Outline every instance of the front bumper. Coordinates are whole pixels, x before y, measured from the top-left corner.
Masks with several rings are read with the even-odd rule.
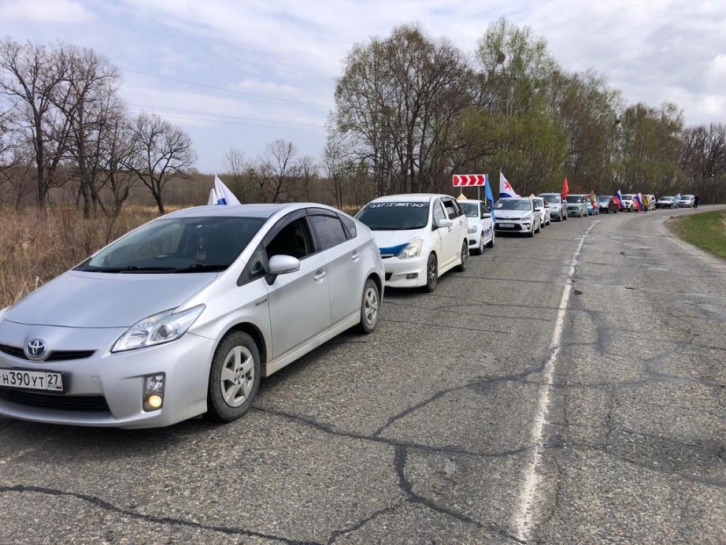
[[[422,254],[419,258],[401,259],[394,256],[383,260],[385,271],[385,286],[393,288],[413,288],[425,286],[427,282],[427,268],[428,254]]]
[[[472,249],[478,249],[481,243],[482,237],[481,231],[477,232],[471,233],[468,234],[469,248]]]
[[[512,220],[502,219],[501,221],[499,220],[495,223],[494,228],[495,232],[530,232],[532,229],[534,220],[527,222],[523,222],[519,220]],[[512,227],[503,227],[506,225],[510,225]]]
[[[181,338],[168,344],[113,354],[106,349],[98,351],[86,359],[51,362],[32,362],[0,352],[0,368],[34,371],[62,372],[65,394],[53,394],[36,391],[12,389],[13,395],[0,395],[0,414],[13,418],[53,424],[102,427],[140,428],[168,426],[204,413],[207,409],[206,400],[210,364],[214,349],[214,340],[188,333]],[[0,336],[0,343],[19,346],[28,335],[49,340],[49,345],[59,346],[58,339],[66,337],[62,343],[71,346],[86,338],[86,346],[91,342],[97,346],[111,346],[124,329],[78,329],[41,326],[29,326],[4,322]],[[148,412],[143,410],[144,376],[163,373],[165,377],[163,408]],[[76,400],[95,400],[93,409],[81,408],[85,403],[54,402],[55,395]]]
[[[568,207],[568,216],[575,216],[582,217],[582,216],[587,214],[586,210],[583,214],[583,211],[581,207]]]

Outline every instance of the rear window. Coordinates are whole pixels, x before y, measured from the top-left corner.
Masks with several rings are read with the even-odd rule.
[[[353,238],[357,237],[357,231],[356,222],[352,219],[346,216],[340,215],[339,216],[344,225],[349,236],[348,238]]]

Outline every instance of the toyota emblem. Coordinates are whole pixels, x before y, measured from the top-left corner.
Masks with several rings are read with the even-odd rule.
[[[43,340],[39,339],[32,339],[27,343],[25,351],[29,359],[36,360],[41,360],[46,353],[47,349],[47,345]]]

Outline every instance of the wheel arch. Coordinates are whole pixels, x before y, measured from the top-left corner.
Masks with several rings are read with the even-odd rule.
[[[229,328],[224,334],[217,345],[219,345],[226,336],[235,331],[246,333],[254,340],[258,348],[260,355],[261,362],[262,376],[266,376],[265,367],[268,357],[268,350],[263,333],[258,327],[250,322],[240,322]]]

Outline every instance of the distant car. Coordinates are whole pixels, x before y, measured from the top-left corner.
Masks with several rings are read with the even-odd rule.
[[[541,226],[545,227],[551,224],[551,211],[549,205],[545,199],[539,197],[535,197],[531,199],[535,202],[535,210],[540,213],[540,218]]]
[[[648,195],[644,195],[649,198],[649,204],[647,210],[654,210],[658,207],[656,205],[657,201],[655,195],[651,194],[646,194]]]
[[[597,197],[600,213],[604,213],[608,214],[612,212],[613,213],[618,213],[618,206],[616,201],[610,196],[605,196],[601,195]]]
[[[669,209],[677,208],[678,206],[675,196],[664,196],[657,200],[656,204],[656,208],[671,208]]]
[[[635,197],[635,194],[626,194],[622,196],[623,210],[623,211],[627,211],[629,212],[633,210],[633,201]]]
[[[480,255],[484,252],[485,247],[493,248],[495,241],[495,237],[492,217],[487,208],[484,202],[477,200],[468,200],[459,202],[459,203],[467,218],[468,224],[469,249]]]
[[[568,220],[566,203],[563,200],[561,194],[557,193],[542,193],[537,196],[543,198],[549,205],[550,209],[551,219],[555,219],[558,221]]]
[[[507,232],[524,233],[531,237],[540,232],[541,228],[541,214],[535,210],[535,205],[532,198],[519,198],[509,198],[501,199],[495,203],[494,209],[495,221],[495,231]]]
[[[683,195],[678,199],[677,203],[677,207],[681,208],[694,207],[695,203],[695,199],[694,195]]]
[[[99,427],[146,428],[167,426],[205,413],[212,421],[229,422],[241,417],[253,404],[262,377],[271,375],[351,327],[358,326],[367,334],[375,330],[383,289],[384,266],[369,228],[331,207],[313,204],[253,204],[189,208],[163,216],[129,233],[0,313],[0,415],[46,423]]]
[[[588,215],[587,206],[588,199],[586,195],[569,195],[566,199],[567,203],[567,212],[568,216],[584,217]]]
[[[596,199],[594,203],[589,196],[587,196],[587,214],[590,215],[599,215],[599,206],[597,202],[597,200]]]
[[[458,202],[448,195],[428,194],[403,194],[378,198],[368,204],[357,214],[356,219],[370,228],[379,249],[385,269],[385,285],[394,288],[423,288],[431,293],[437,288],[439,276],[456,267],[462,272],[467,268],[469,253],[468,220]]]

